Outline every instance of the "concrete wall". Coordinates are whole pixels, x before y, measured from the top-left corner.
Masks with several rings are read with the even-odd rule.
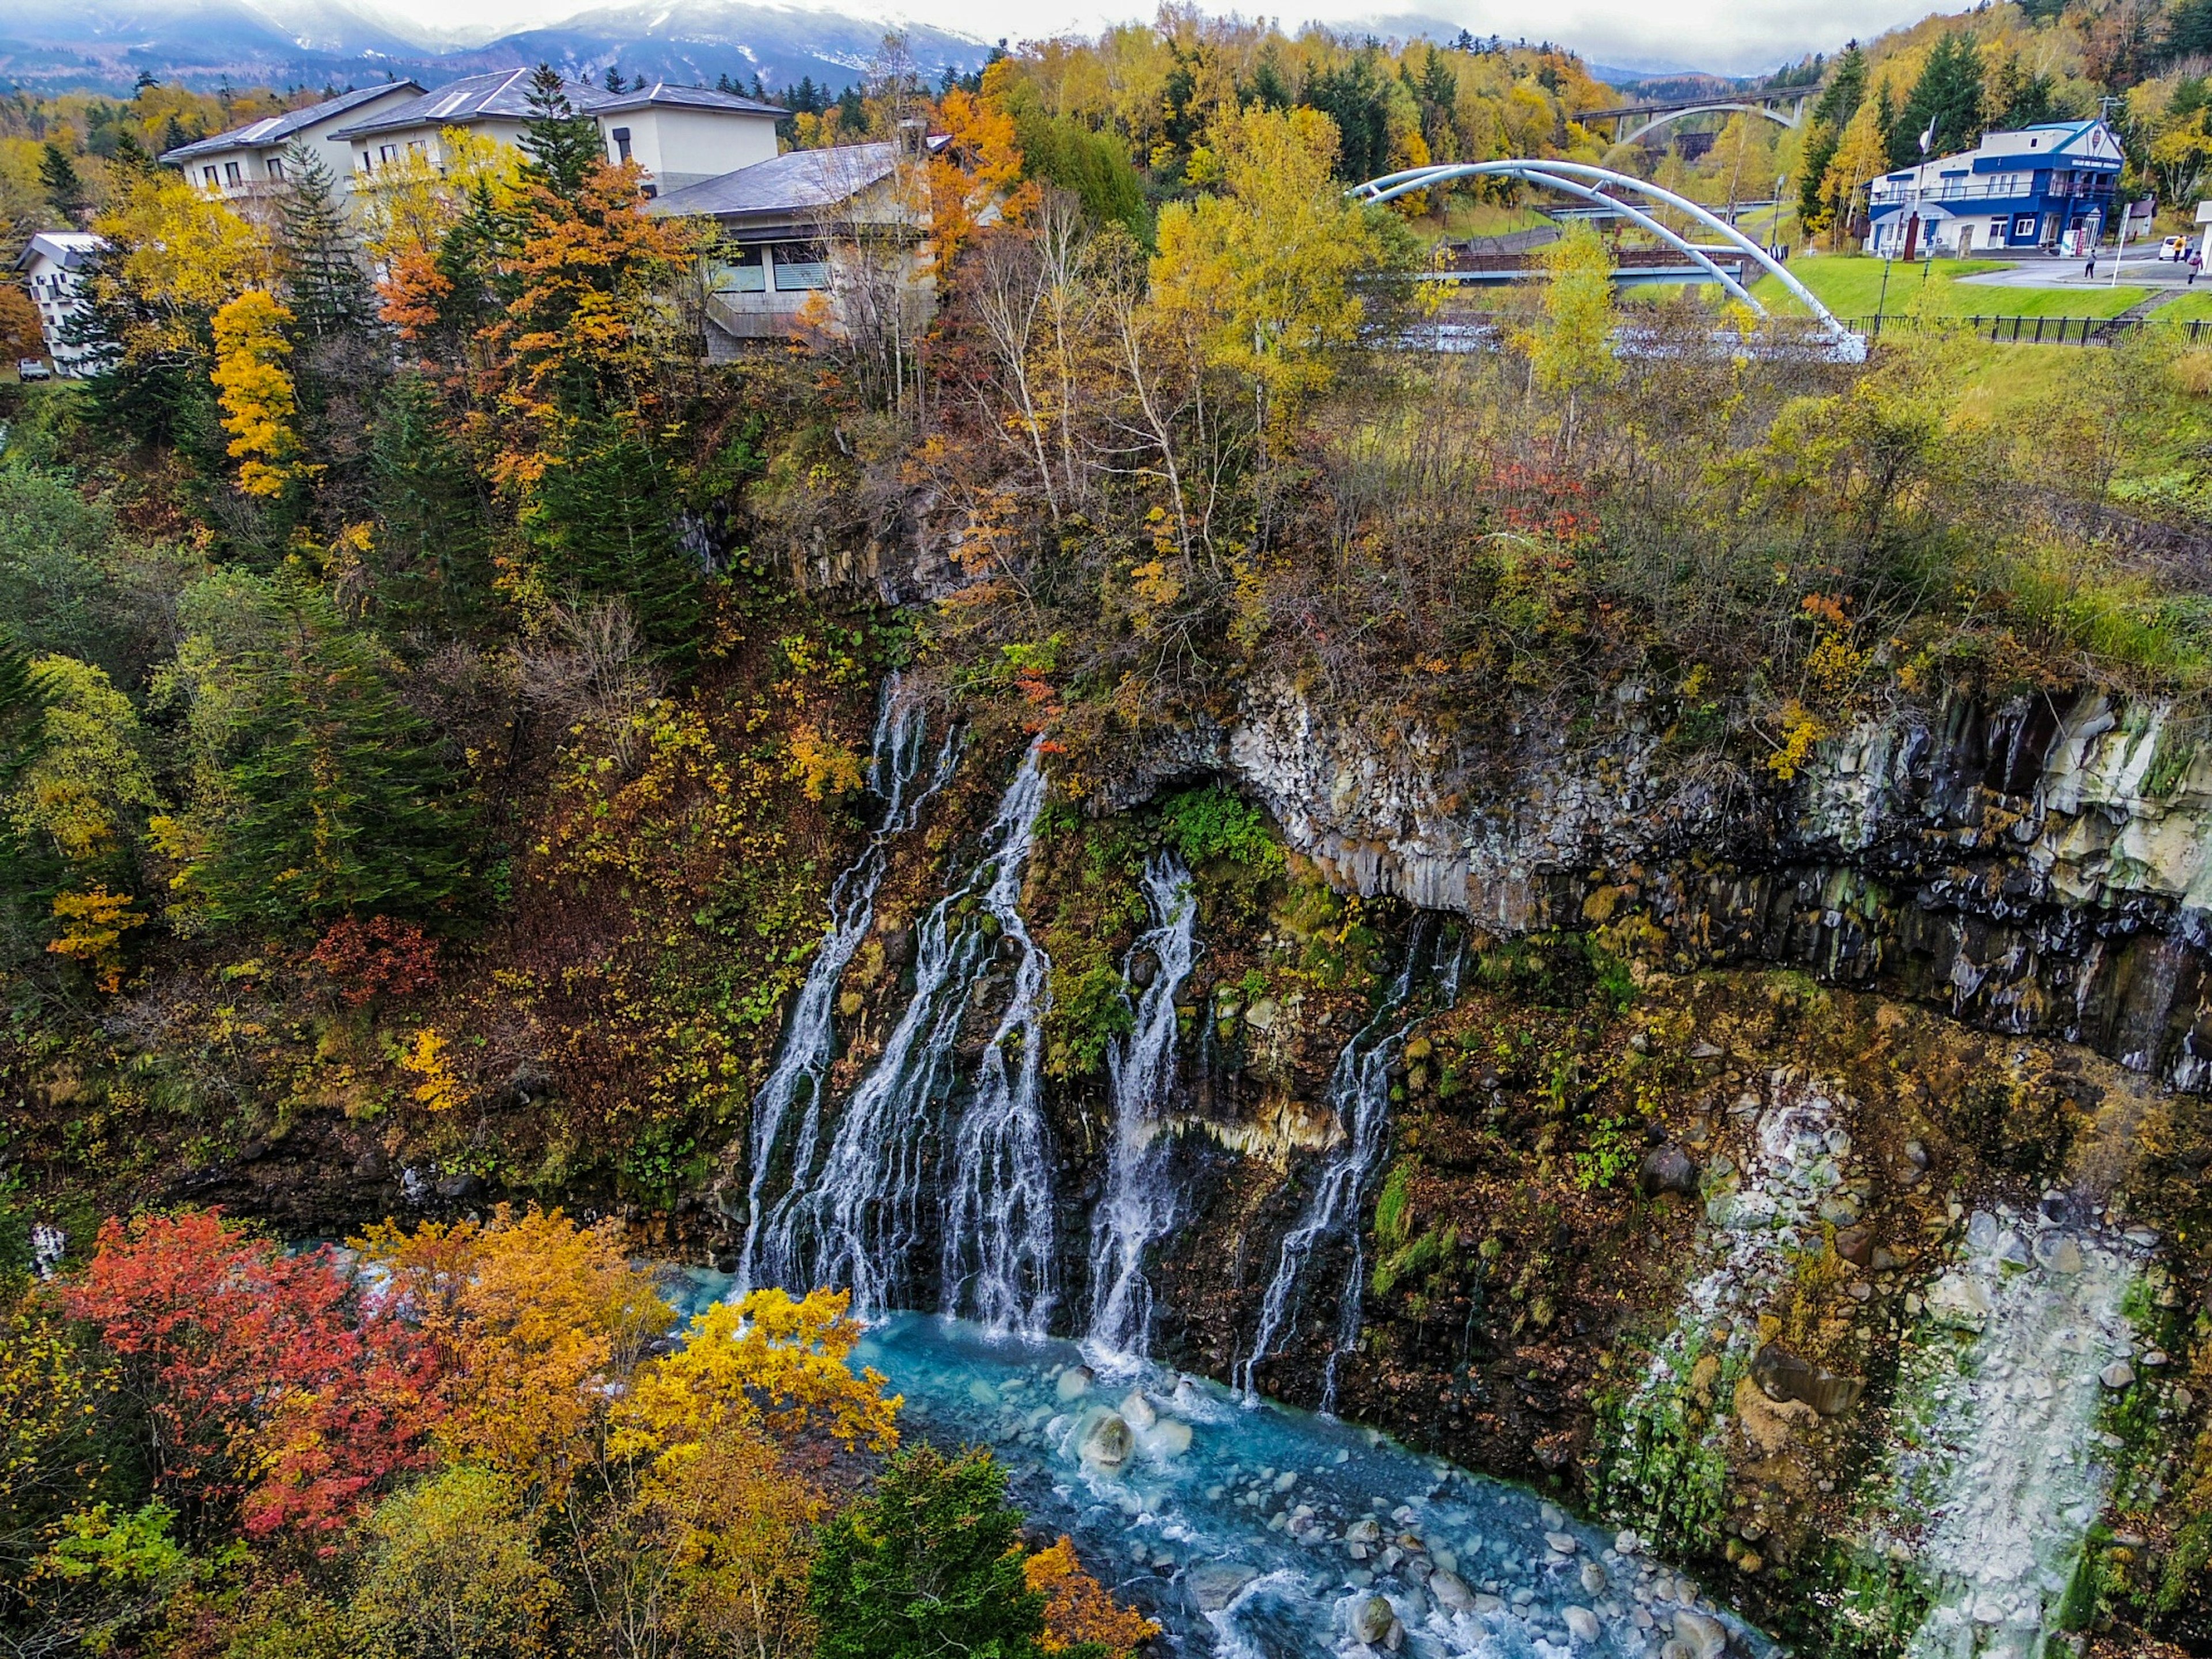
[[[662,191],[673,190],[773,159],[777,153],[774,117],[665,107],[648,108],[598,117],[610,160],[617,157],[612,131],[625,127],[631,134],[631,154]]]

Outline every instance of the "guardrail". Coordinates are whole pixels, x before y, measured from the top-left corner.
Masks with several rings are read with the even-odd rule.
[[[2212,335],[2212,319],[2163,322],[2154,314],[2135,319],[1977,315],[1919,319],[1899,314],[1843,319],[1845,326],[1863,337],[1876,340],[1885,331],[1945,329],[1970,332],[1991,343],[2086,346],[2111,344],[2122,335],[2148,327],[2173,331],[2191,343]]]

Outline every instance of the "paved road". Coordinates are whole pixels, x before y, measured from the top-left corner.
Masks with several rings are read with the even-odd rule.
[[[2055,289],[2092,289],[2112,286],[2114,272],[2110,253],[2100,253],[2094,280],[2083,278],[2084,258],[2035,257],[1997,270],[1956,278],[1960,284],[2000,288]],[[2185,288],[2190,285],[2187,265],[2131,252],[2122,263],[2118,277],[2119,286]],[[2212,277],[2201,277],[2201,284],[2212,292]]]

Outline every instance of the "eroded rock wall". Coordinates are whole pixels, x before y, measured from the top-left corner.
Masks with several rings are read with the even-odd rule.
[[[1677,748],[1641,687],[1621,686],[1577,738],[1559,720],[1519,720],[1507,706],[1452,738],[1413,728],[1381,741],[1280,684],[1256,691],[1218,745],[1219,764],[1276,816],[1291,843],[1346,889],[1460,913],[1502,935],[1555,926],[1608,927],[1639,957],[1673,968],[1758,963],[1806,967],[1831,982],[1872,987],[1935,1004],[1987,1029],[2073,1041],[2192,1091],[2212,1086],[2212,1005],[2207,1002],[2205,951],[2212,921],[2212,761],[2166,709],[2096,694],[2021,698],[1993,709],[1961,696],[1932,708],[1901,707],[1830,740],[1796,779]]]

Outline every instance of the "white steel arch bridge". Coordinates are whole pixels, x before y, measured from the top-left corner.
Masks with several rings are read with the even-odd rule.
[[[1744,255],[1776,278],[1838,346],[1856,352],[1863,343],[1767,251],[1707,208],[1634,176],[1583,163],[1543,160],[1502,160],[1482,162],[1431,165],[1385,175],[1355,186],[1351,196],[1379,204],[1416,191],[1471,178],[1509,178],[1560,193],[1618,214],[1685,255],[1732,296],[1763,317],[1766,310],[1712,255]],[[1721,239],[1720,246],[1695,242],[1623,196],[1639,196],[1649,204],[1678,212]]]

